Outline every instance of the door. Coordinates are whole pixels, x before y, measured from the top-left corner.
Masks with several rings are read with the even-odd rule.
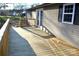
[[[39,21],[39,25],[42,26],[43,15],[43,11],[41,9],[40,14],[40,15],[39,19],[40,17]]]
[[[36,24],[38,27],[39,23],[39,11],[35,11],[37,12],[36,17],[36,21],[37,19]]]
[[[38,10],[37,13],[37,25],[38,27],[42,26],[43,15],[43,11],[42,10]]]

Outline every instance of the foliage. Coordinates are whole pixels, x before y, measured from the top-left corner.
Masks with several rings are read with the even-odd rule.
[[[11,16],[10,19],[13,20],[20,20],[21,18],[22,17],[15,16]]]
[[[0,9],[2,8],[6,9],[4,8],[8,7],[7,3],[0,3]]]
[[[5,21],[6,17],[0,17],[0,29],[2,27],[6,20]]]
[[[23,17],[17,16],[0,16],[0,20],[4,20],[5,21],[9,18],[12,20],[19,20],[23,19]]]
[[[12,20],[23,20],[25,18],[18,16],[0,16],[0,28],[1,28],[7,19],[10,18]]]
[[[22,10],[27,9],[27,4],[25,3],[21,4],[23,3],[16,3],[18,4],[14,4],[14,9],[20,10],[24,9]]]

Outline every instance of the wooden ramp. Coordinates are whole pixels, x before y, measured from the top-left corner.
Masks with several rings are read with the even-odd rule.
[[[30,27],[21,28],[19,27],[12,27],[10,31],[9,44],[9,55],[12,55],[19,56],[17,55],[24,56],[22,55],[27,56],[31,56],[29,55],[33,56],[37,55],[38,56],[75,56],[79,55],[79,49],[75,48],[70,45],[68,45],[70,44],[62,40],[55,38],[57,37],[49,36],[49,35],[38,28]]]

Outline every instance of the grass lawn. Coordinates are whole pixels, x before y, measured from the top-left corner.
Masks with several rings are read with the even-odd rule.
[[[9,17],[11,20],[20,20],[24,18],[20,16],[0,16],[0,29]]]

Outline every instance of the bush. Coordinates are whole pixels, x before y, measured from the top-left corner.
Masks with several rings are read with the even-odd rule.
[[[22,17],[14,16],[9,17],[13,20],[20,20],[21,18]]]
[[[0,17],[0,29],[2,27],[6,20],[6,17]]]
[[[24,18],[20,16],[0,16],[0,28],[1,28],[7,19],[10,18],[12,20],[23,20]]]

